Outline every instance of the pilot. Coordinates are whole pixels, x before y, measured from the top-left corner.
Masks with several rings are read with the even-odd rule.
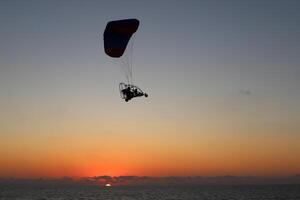
[[[126,102],[133,98],[134,96],[133,91],[132,93],[131,89],[129,85],[128,87],[122,90],[123,95],[124,93],[125,100]]]

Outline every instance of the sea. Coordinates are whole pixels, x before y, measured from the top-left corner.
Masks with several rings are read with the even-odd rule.
[[[180,186],[174,187],[161,186],[149,187],[151,186],[127,187],[123,186],[115,187],[55,187],[27,188],[29,187],[0,187],[0,200],[300,200],[300,185],[252,185],[250,186]]]

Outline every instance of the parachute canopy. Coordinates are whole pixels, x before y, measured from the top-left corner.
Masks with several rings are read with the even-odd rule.
[[[117,58],[121,57],[126,49],[128,43],[131,37],[137,30],[139,26],[139,20],[135,19],[125,19],[123,20],[111,21],[107,23],[106,29],[105,29],[103,37],[104,41],[104,49],[106,54],[112,57]]]

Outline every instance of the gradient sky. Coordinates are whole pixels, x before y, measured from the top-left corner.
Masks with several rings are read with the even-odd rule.
[[[185,176],[194,175],[287,175],[300,173],[300,25],[300,1],[264,1],[260,0],[242,1],[93,1],[30,1],[0,1],[0,177],[37,177],[115,175]],[[125,80],[119,67],[103,51],[102,35],[107,21],[123,18],[138,18],[141,23],[135,38],[133,55],[134,59],[134,82],[149,94],[149,98],[137,98],[126,104],[119,96],[118,84]]]

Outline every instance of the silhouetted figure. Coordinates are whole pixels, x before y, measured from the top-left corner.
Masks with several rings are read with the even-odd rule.
[[[122,90],[122,92],[124,96],[124,98],[126,102],[130,100],[134,97],[134,93],[132,92],[130,87],[128,85],[128,87]]]

